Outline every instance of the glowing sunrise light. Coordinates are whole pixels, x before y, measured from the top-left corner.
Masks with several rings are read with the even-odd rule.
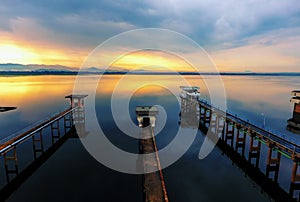
[[[39,55],[34,53],[31,51],[24,48],[21,48],[17,46],[9,44],[2,44],[4,45],[0,45],[0,63],[25,63],[40,63],[41,61]]]
[[[169,71],[169,69],[173,69],[175,71],[194,71],[194,69],[185,61],[181,58],[172,54],[158,51],[138,51],[123,56],[113,63],[112,66],[121,67],[131,69],[137,68],[139,69],[155,71]]]

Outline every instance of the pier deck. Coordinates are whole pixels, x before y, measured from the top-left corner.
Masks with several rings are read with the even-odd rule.
[[[220,138],[217,144],[221,150],[225,153],[249,176],[265,191],[272,196],[275,201],[294,201],[299,200],[299,195],[295,195],[295,192],[300,193],[300,175],[298,171],[300,163],[300,146],[292,142],[255,125],[229,113],[221,110],[215,107],[203,100],[195,99],[192,104],[187,102],[186,105],[194,106],[197,102],[199,108],[197,109],[193,106],[193,110],[198,114],[199,120],[199,129],[206,133],[210,134],[212,138]],[[279,173],[282,155],[291,160],[292,166],[290,184],[290,188],[287,193],[278,183]],[[259,165],[262,154],[266,156],[266,163],[264,161],[265,171],[261,170]],[[262,145],[267,146],[267,152],[263,152]],[[247,156],[245,156],[246,147],[249,147]]]
[[[6,178],[6,181],[0,191],[0,200],[3,201],[21,185],[35,171],[61,146],[62,146],[71,135],[77,134],[73,123],[77,123],[80,129],[84,130],[85,126],[84,127],[85,120],[83,100],[87,95],[71,95],[65,97],[71,99],[70,107],[47,118],[39,121],[1,140],[0,141],[0,154],[3,158],[4,170]],[[33,152],[30,152],[28,147],[31,143]],[[33,154],[33,159],[26,155],[28,154]],[[20,161],[20,156],[26,157]]]
[[[142,136],[147,137],[153,137],[148,139],[140,140],[141,147],[144,154],[155,153],[155,157],[153,156],[144,156],[143,162],[144,170],[146,174],[144,174],[144,182],[143,184],[145,197],[144,195],[144,200],[148,202],[167,202],[168,200],[165,184],[161,168],[157,151],[153,129],[150,125],[147,127],[142,129]],[[152,168],[154,168],[159,171],[156,172],[148,173],[150,171],[154,169]]]
[[[33,126],[29,129],[24,132],[19,134],[15,134],[6,138],[1,140],[0,143],[0,152],[1,156],[3,154],[15,146],[23,142],[34,135],[38,132],[45,128],[64,117],[77,109],[76,107],[74,108],[68,108],[61,112],[56,115],[52,116],[48,119],[47,119],[35,126]]]
[[[223,111],[209,104],[203,100],[198,100],[199,104],[209,110],[211,110],[219,116],[224,118],[228,121],[236,124],[243,129],[250,131],[255,134],[256,137],[266,144],[269,144],[275,147],[285,154],[287,157],[292,158],[296,158],[300,159],[300,146],[275,134],[272,133],[249,122],[242,119],[227,112],[226,113]]]

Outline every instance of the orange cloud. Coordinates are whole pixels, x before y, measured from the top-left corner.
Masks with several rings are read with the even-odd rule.
[[[126,68],[130,70],[139,70],[160,71],[170,71],[170,69],[176,71],[195,71],[193,67],[182,58],[173,54],[161,51],[149,50],[141,50],[143,51],[139,51],[128,54],[121,57],[116,61],[111,64],[111,66],[121,67]]]
[[[51,65],[58,64],[73,67],[80,67],[86,57],[87,53],[78,52],[74,52],[63,49],[48,48],[44,46],[39,46],[31,47],[23,46],[22,43],[17,45],[13,43],[2,43],[0,46],[0,53],[1,51],[0,59],[0,63],[8,63],[31,64],[42,64]]]

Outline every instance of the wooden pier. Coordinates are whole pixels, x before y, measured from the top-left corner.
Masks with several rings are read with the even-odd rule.
[[[144,173],[143,179],[144,201],[147,202],[169,202],[168,198],[164,179],[161,167],[157,148],[153,129],[155,125],[155,117],[158,111],[155,107],[148,106],[143,107],[136,107],[136,111],[138,122],[139,120],[139,125],[142,129],[142,137],[147,137],[139,140],[139,151],[141,154],[148,154],[153,153],[156,155],[147,156],[145,155],[142,161],[143,166],[145,174]],[[158,170],[157,172],[150,172],[154,170]]]
[[[198,118],[198,128],[205,134],[209,134],[209,137],[219,139],[217,145],[224,153],[249,176],[267,193],[276,201],[295,201],[300,199],[298,195],[296,199],[294,192],[300,190],[300,175],[297,171],[300,163],[300,146],[281,137],[240,118],[227,112],[225,112],[211,105],[204,100],[181,97],[181,114],[184,113],[194,111]],[[292,175],[290,179],[290,188],[289,192],[285,191],[278,183],[279,171],[282,156],[286,157],[292,161]],[[266,155],[265,169],[264,171],[259,168],[261,155]],[[268,149],[267,154],[262,153],[262,145],[265,145]],[[245,154],[246,148],[247,147],[248,155]]]
[[[33,173],[37,169],[71,136],[75,133],[74,123],[78,123],[80,124],[84,123],[84,112],[83,99],[87,95],[72,95],[65,98],[70,98],[71,106],[61,112],[55,114],[48,118],[37,123],[26,129],[9,136],[0,141],[0,155],[3,156],[4,167],[6,179],[6,183],[0,191],[0,200],[3,201]],[[22,152],[18,152],[18,147],[26,143],[32,142],[32,146],[34,159],[33,162],[28,162],[29,165],[22,169],[19,166],[19,160],[22,156]],[[45,136],[51,135],[51,144],[47,149],[45,146]],[[50,130],[50,134],[45,134],[46,129]]]
[[[213,138],[221,138],[216,144],[222,151],[267,193],[276,201],[299,201],[300,196],[295,197],[295,193],[300,194],[300,173],[298,172],[300,163],[300,146],[281,137],[227,112],[221,110],[203,100],[198,99],[200,95],[194,93],[199,89],[194,87],[192,88],[182,88],[189,91],[187,96],[181,96],[181,118],[181,123],[183,127],[190,126],[194,128],[197,127],[206,134]],[[88,95],[70,95],[65,97],[70,99],[70,107],[52,116],[33,125],[29,128],[18,133],[12,135],[0,141],[0,153],[3,158],[4,170],[6,179],[6,183],[0,191],[0,201],[3,201],[54,153],[65,141],[79,130],[85,130],[77,125],[85,125],[84,98]],[[136,107],[137,119],[141,128],[141,137],[139,141],[139,152],[142,154],[155,154],[153,155],[144,155],[141,161],[144,171],[143,179],[144,201],[149,202],[167,202],[169,201],[157,149],[154,131],[156,116],[158,113],[157,107],[147,106]],[[285,157],[291,161],[291,167],[290,186],[289,191],[285,191],[278,182],[281,167],[282,157]],[[23,153],[17,149],[26,142],[31,146],[34,161],[30,163],[24,168],[20,168],[19,161]],[[51,145],[47,148],[44,143],[45,137],[51,138]],[[259,162],[262,155],[266,156],[266,162]],[[267,152],[263,152],[262,146],[267,147]],[[77,124],[75,130],[74,124]],[[158,170],[155,172],[150,172],[154,170]],[[263,171],[260,167],[264,167]]]

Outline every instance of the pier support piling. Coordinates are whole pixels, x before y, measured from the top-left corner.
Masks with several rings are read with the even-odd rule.
[[[260,154],[261,146],[261,142],[256,138],[256,134],[253,132],[251,132],[250,145],[250,149],[248,157],[248,161],[251,163],[253,158],[255,161],[255,167],[258,167],[259,165]]]
[[[43,134],[41,129],[40,131],[36,133],[36,134],[32,136],[33,149],[34,155],[34,159],[37,159],[37,154],[39,153],[43,153],[44,151],[43,138]]]
[[[199,121],[202,120],[204,120],[205,114],[205,108],[203,107],[202,106],[199,102],[199,115],[200,113]],[[183,100],[182,98],[181,100]]]
[[[299,159],[297,159],[295,158],[293,163],[292,170],[292,175],[291,180],[289,193],[292,198],[294,195],[294,193],[297,189],[299,192],[300,188],[300,174],[296,171],[298,171],[299,163]],[[300,195],[299,193],[299,197],[300,199]]]
[[[51,130],[52,144],[54,144],[56,140],[60,138],[60,129],[59,120],[56,121],[51,124]]]
[[[69,128],[70,130],[73,124],[72,121],[72,114],[67,115],[69,116],[64,116],[64,127],[65,135],[67,132]]]
[[[206,127],[210,127],[209,126],[211,120],[211,116],[212,116],[211,110],[207,109],[205,109],[204,116],[204,124]]]
[[[235,129],[233,123],[229,121],[226,121],[226,125],[225,140],[226,145],[229,140],[230,142],[230,146],[233,147],[234,133]]]
[[[3,155],[4,159],[5,170],[7,182],[8,184],[10,180],[10,174],[18,175],[19,173],[18,165],[17,150],[16,146],[14,146],[13,149],[7,152]]]
[[[212,113],[209,127],[211,132],[215,134],[217,134],[217,130],[218,118],[216,113],[214,113],[210,112]]]
[[[236,141],[235,146],[235,150],[238,154],[238,150],[241,149],[241,154],[239,155],[244,156],[245,150],[246,140],[246,136],[247,130],[242,129],[241,125],[237,125]]]
[[[269,146],[268,153],[267,163],[266,170],[266,176],[269,177],[270,173],[270,172],[274,172],[274,176],[273,178],[274,182],[276,182],[278,181],[279,167],[280,167],[281,153],[277,151],[277,154],[275,158],[272,155],[272,154],[274,151],[274,145],[270,144]]]
[[[224,127],[225,121],[224,123],[225,118],[217,114],[216,115],[217,119],[216,130],[216,135],[220,138],[223,134]]]

